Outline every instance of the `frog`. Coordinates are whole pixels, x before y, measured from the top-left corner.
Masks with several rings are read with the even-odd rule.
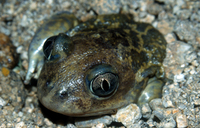
[[[41,103],[47,108],[55,112],[65,115],[75,117],[84,117],[97,116],[116,113],[120,109],[132,103],[135,103],[141,106],[153,99],[161,97],[162,91],[164,74],[163,61],[166,55],[166,40],[160,32],[149,23],[137,22],[133,20],[135,18],[130,14],[112,14],[98,15],[84,22],[80,22],[73,14],[63,12],[57,14],[46,20],[36,32],[29,47],[29,65],[25,81],[26,85],[33,76],[34,72],[37,70],[38,77],[37,86],[38,97]]]

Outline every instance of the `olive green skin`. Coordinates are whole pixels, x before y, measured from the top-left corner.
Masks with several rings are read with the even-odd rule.
[[[41,71],[38,81],[38,95],[39,99],[44,106],[53,111],[70,116],[92,116],[115,113],[119,109],[131,103],[135,103],[142,104],[149,101],[151,99],[160,96],[162,92],[162,85],[158,84],[152,85],[146,89],[148,79],[154,76],[158,78],[162,78],[164,73],[162,67],[162,63],[166,53],[166,42],[161,33],[149,24],[134,22],[132,16],[128,15],[113,14],[111,15],[102,15],[80,24],[77,26],[72,28],[64,34],[59,34],[53,46],[52,55],[59,55],[58,58],[51,60],[46,60]],[[90,75],[92,68],[97,65],[111,65],[115,73],[119,79],[119,85],[115,93],[108,97],[99,97],[92,94],[86,83],[86,76]],[[150,98],[145,99],[144,95],[140,95],[146,93]]]

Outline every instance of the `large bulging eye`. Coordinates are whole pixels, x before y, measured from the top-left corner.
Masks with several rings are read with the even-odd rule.
[[[95,77],[93,81],[91,81],[90,88],[91,92],[95,95],[99,96],[100,97],[107,97],[113,94],[116,90],[116,87],[117,89],[119,83],[118,76],[114,75],[116,74],[110,73],[106,73],[98,75],[96,78]]]
[[[48,38],[45,42],[43,46],[43,52],[47,60],[50,60],[51,58],[51,56],[53,48],[55,42],[56,36],[55,36]]]
[[[118,88],[119,84],[119,78],[117,74],[118,74],[114,67],[108,64],[99,64],[101,65],[96,65],[89,69],[86,73],[86,78],[85,76],[86,84],[91,94],[97,99],[101,100],[106,99],[114,95]]]
[[[43,46],[43,52],[47,60],[50,61],[55,60],[61,57],[65,56],[69,56],[73,50],[74,49],[74,45],[71,40],[70,37],[63,33],[61,33],[59,34],[51,37],[46,40]]]

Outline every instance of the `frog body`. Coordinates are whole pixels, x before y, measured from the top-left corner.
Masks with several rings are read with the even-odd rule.
[[[41,71],[38,80],[38,95],[39,99],[44,106],[51,110],[65,115],[78,117],[83,116],[94,116],[114,113],[119,109],[131,103],[137,103],[140,105],[147,102],[151,99],[161,95],[162,89],[162,85],[160,84],[151,85],[151,87],[147,88],[147,84],[150,78],[154,77],[159,78],[163,77],[164,72],[162,66],[163,59],[165,58],[166,46],[166,42],[162,34],[151,25],[146,23],[142,23],[134,22],[131,15],[114,14],[110,15],[101,15],[91,19],[74,27],[74,24],[70,23],[72,26],[62,33],[58,34],[50,35],[43,45],[43,50],[44,56],[36,56],[33,61],[43,60],[45,55],[45,60]],[[30,78],[30,72],[27,76],[27,82]],[[65,18],[67,18],[69,14],[65,14]],[[36,45],[41,46],[38,41]],[[62,24],[63,20],[57,23]],[[35,34],[38,34],[36,35],[40,36],[40,32]],[[35,44],[32,42],[30,47]],[[35,51],[38,50],[34,45]],[[56,17],[61,19],[64,17]],[[75,19],[77,23],[79,21]],[[153,92],[151,88],[154,88]],[[28,54],[33,55],[33,53]]]

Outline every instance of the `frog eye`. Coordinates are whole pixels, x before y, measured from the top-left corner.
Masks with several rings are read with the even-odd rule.
[[[92,82],[91,80],[90,88],[91,92],[95,95],[101,97],[107,97],[115,93],[113,92],[116,92],[117,88],[119,83],[118,76],[114,75],[116,74],[110,73],[105,73],[100,75],[98,75]]]
[[[53,48],[56,37],[57,36],[53,36],[53,37],[48,38],[45,42],[43,46],[43,52],[45,56],[47,59],[48,60],[50,60]]]
[[[54,60],[64,56],[69,56],[73,50],[74,46],[73,48],[74,45],[71,40],[70,37],[63,33],[59,33],[58,35],[54,36],[51,37],[46,40],[43,46],[43,52],[45,56],[48,61],[50,60]]]

